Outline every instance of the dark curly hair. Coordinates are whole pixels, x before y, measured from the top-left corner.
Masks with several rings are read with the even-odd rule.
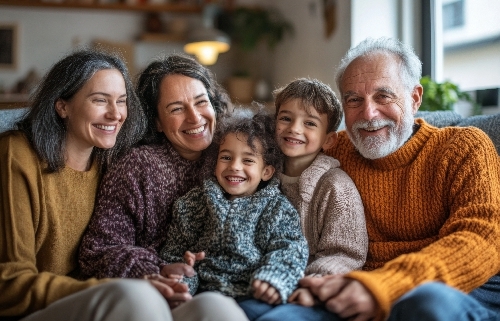
[[[148,126],[146,134],[142,142],[147,144],[162,142],[165,138],[164,134],[156,130],[156,121],[158,117],[158,113],[157,106],[160,99],[160,86],[163,79],[169,75],[183,75],[198,80],[202,82],[207,91],[210,102],[214,109],[216,114],[217,120],[223,116],[227,116],[227,112],[231,104],[230,98],[225,90],[216,80],[212,72],[207,68],[203,66],[193,58],[189,56],[181,54],[172,54],[152,62],[145,69],[139,76],[137,87],[137,95],[138,95],[147,118]]]
[[[68,55],[55,64],[44,77],[30,100],[30,108],[26,115],[16,124],[18,129],[24,133],[41,160],[47,162],[47,172],[56,172],[65,166],[64,151],[67,133],[65,121],[56,113],[55,104],[59,98],[68,101],[100,70],[116,69],[121,73],[125,82],[127,97],[126,101],[127,107],[127,118],[123,124],[117,136],[115,145],[109,149],[103,149],[94,147],[92,156],[97,162],[102,172],[141,138],[146,128],[146,124],[141,106],[136,94],[126,66],[119,53],[112,53],[97,49],[81,49]]]
[[[307,109],[311,105],[320,114],[326,113],[328,121],[327,132],[337,131],[343,116],[342,108],[339,100],[332,89],[327,85],[316,79],[298,78],[287,85],[274,91],[273,94],[275,98],[276,116],[278,115],[281,105],[293,99],[300,99]]]
[[[273,117],[261,106],[256,112],[254,110],[240,107],[234,110],[231,117],[225,118],[218,122],[216,133],[214,139],[214,143],[218,145],[222,144],[226,136],[231,133],[238,134],[243,134],[247,136],[247,143],[253,152],[261,154],[263,158],[265,165],[272,165],[275,169],[275,173],[280,172],[283,166],[283,155],[279,147],[275,138],[275,122]],[[256,142],[260,143],[262,147],[262,151],[257,150]]]

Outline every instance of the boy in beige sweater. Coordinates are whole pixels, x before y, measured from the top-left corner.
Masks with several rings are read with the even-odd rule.
[[[282,190],[299,212],[302,229],[309,246],[309,259],[305,273],[307,277],[329,274],[342,274],[361,268],[365,262],[368,248],[368,240],[362,201],[354,182],[340,167],[339,161],[322,153],[322,151],[333,147],[337,137],[336,131],[342,118],[342,111],[340,103],[335,94],[329,86],[317,80],[301,78],[274,92],[276,112],[276,136],[280,147],[285,156],[284,172],[280,176]],[[307,289],[302,288],[295,291],[288,301],[309,307],[314,304],[313,298]]]

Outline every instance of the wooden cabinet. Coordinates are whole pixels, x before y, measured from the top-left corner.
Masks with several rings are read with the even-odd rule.
[[[101,3],[97,0],[67,0],[59,1],[25,0],[0,0],[0,6],[33,7],[57,9],[57,8],[74,9],[108,10],[121,11],[132,11],[155,12],[193,13],[200,13],[202,10],[202,5],[180,2],[176,2],[164,4],[138,4],[114,3],[107,4],[105,3]]]

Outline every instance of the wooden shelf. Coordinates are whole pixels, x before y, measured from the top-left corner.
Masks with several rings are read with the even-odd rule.
[[[179,34],[157,33],[144,33],[139,36],[137,40],[144,42],[158,42],[162,43],[169,42],[177,42],[179,43],[186,42],[186,36],[183,34]]]
[[[127,11],[159,12],[193,13],[200,13],[202,10],[202,6],[193,4],[174,3],[164,4],[144,4],[130,5],[121,3],[113,4],[109,4],[91,3],[93,4],[79,3],[74,1],[70,2],[66,1],[61,3],[55,2],[43,2],[39,0],[0,0],[0,5],[22,7],[32,7],[58,9],[79,9],[102,10]]]

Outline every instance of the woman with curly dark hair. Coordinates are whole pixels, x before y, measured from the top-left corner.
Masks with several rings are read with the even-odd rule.
[[[191,266],[182,263],[172,264],[160,258],[157,251],[164,241],[171,216],[171,208],[174,201],[192,188],[199,185],[209,172],[208,150],[212,143],[217,120],[226,114],[230,103],[228,96],[209,70],[190,57],[177,54],[173,54],[151,63],[138,77],[137,92],[148,120],[148,129],[142,145],[133,149],[107,172],[100,187],[96,203],[95,211],[80,249],[80,262],[82,270],[86,275],[101,278],[113,277],[130,278],[145,278],[170,284],[171,280],[184,276],[192,276],[194,272]],[[219,294],[209,293],[192,301],[200,301],[198,308],[182,303],[191,299],[186,286],[179,283],[173,287],[176,292],[169,300],[174,319],[194,320],[193,313],[203,316],[205,320],[241,320],[246,318],[234,301]]]

